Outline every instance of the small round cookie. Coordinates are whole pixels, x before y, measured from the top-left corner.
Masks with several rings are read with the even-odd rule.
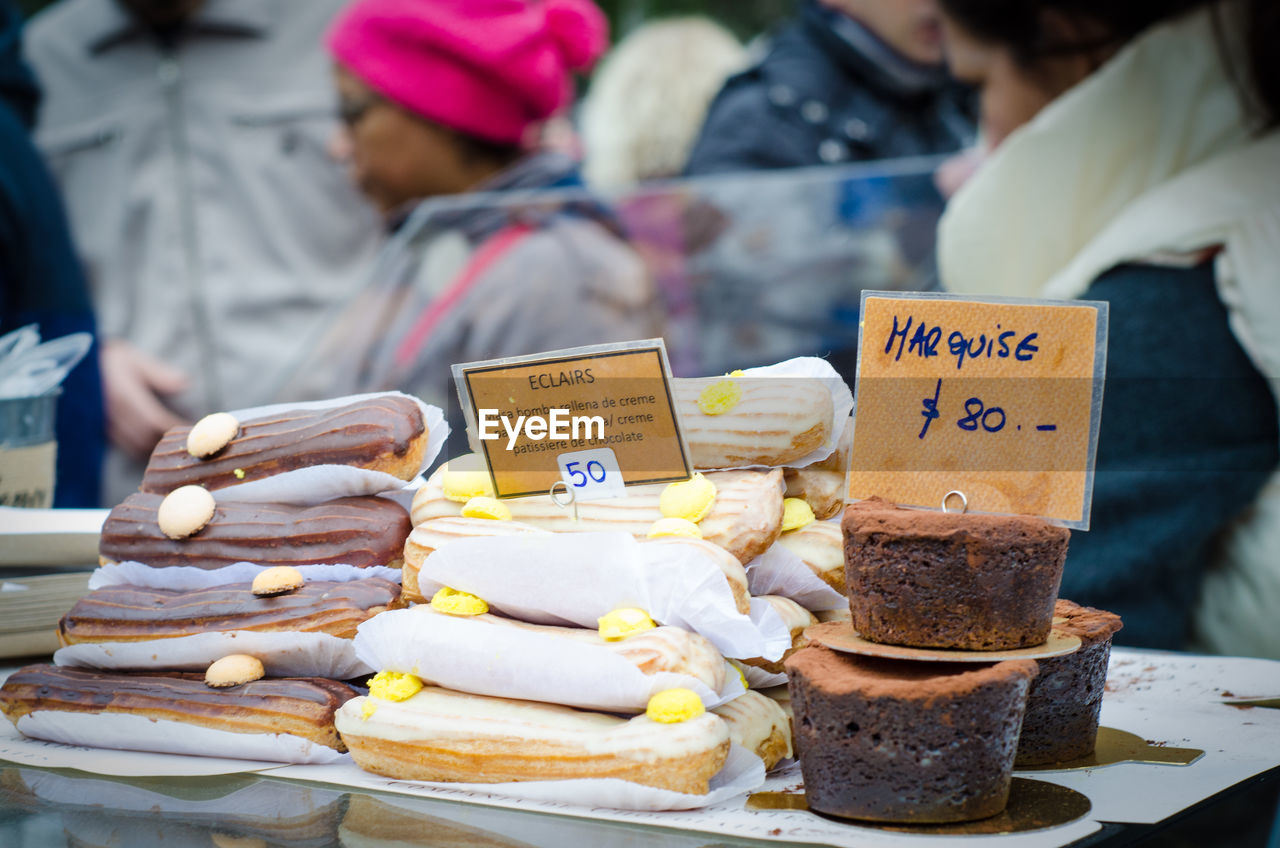
[[[239,432],[240,423],[233,415],[223,412],[208,415],[199,420],[188,433],[186,447],[189,454],[198,459],[210,457],[222,450]]]
[[[160,530],[170,539],[181,540],[197,533],[212,519],[216,509],[216,505],[213,495],[200,485],[186,485],[178,488],[166,495],[157,510],[157,519]]]
[[[218,659],[208,667],[205,677],[206,685],[212,688],[223,688],[235,686],[261,679],[265,674],[264,666],[258,658],[245,654],[232,654]]]
[[[270,597],[285,594],[301,588],[306,580],[297,568],[290,566],[274,566],[259,572],[254,578],[251,585],[251,591],[255,596],[264,597]]]

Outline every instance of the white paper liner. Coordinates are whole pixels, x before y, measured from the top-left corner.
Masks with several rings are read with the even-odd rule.
[[[373,495],[416,489],[421,482],[403,480],[387,473],[340,465],[318,465],[281,473],[265,478],[214,490],[215,501],[279,503],[311,506],[344,497]],[[428,431],[428,444],[417,474],[428,468],[442,449],[449,434],[443,411],[409,395],[398,392],[382,392],[347,396],[320,401],[276,404],[230,411],[242,423],[249,423],[254,419],[292,410],[328,409],[367,399],[395,395],[412,398],[421,408]]]
[[[365,773],[353,765],[278,769],[271,772],[273,776],[359,786],[384,783],[392,792],[398,787],[464,791],[473,800],[483,802],[485,796],[572,805],[581,807],[639,811],[690,810],[717,804],[755,790],[765,783],[764,763],[753,753],[737,745],[732,745],[724,767],[709,781],[710,791],[705,795],[693,795],[639,785],[615,778],[603,778],[486,784],[398,781]]]
[[[627,532],[601,532],[459,539],[437,550],[423,561],[419,574],[420,592],[428,598],[443,585],[482,597],[494,609],[521,620],[546,624],[571,624],[596,629],[599,617],[624,606],[644,609],[656,621],[697,632],[712,642],[726,657],[779,659],[792,642],[786,627],[739,613],[725,576],[713,560],[692,546],[642,545]]]
[[[90,576],[88,587],[91,591],[110,586],[128,585],[177,591],[187,591],[211,588],[238,583],[251,583],[257,574],[269,567],[248,562],[240,562],[214,569],[205,569],[188,566],[152,567],[138,562],[128,561],[99,566]],[[344,564],[313,564],[297,566],[304,579],[343,582],[376,577],[400,584],[402,570],[385,566],[358,567]]]
[[[839,593],[814,573],[796,553],[776,542],[763,553],[746,565],[751,594],[759,596],[768,595],[777,595],[791,599],[806,609],[814,612],[847,608],[849,602],[846,596]]]
[[[203,633],[137,642],[82,643],[60,648],[53,656],[54,663],[60,666],[121,670],[205,671],[213,661],[231,654],[249,654],[262,661],[267,677],[319,677],[346,680],[367,674],[374,670],[358,658],[353,641],[322,633],[283,632],[228,631]]]
[[[260,771],[280,767],[279,763],[255,760],[232,759],[214,756],[192,756],[135,751],[101,749],[78,745],[70,745],[23,736],[9,721],[0,721],[0,760],[44,768],[69,768],[101,775],[135,777],[158,776],[198,776],[221,775]]]
[[[18,718],[17,729],[26,736],[67,745],[169,754],[178,754],[281,763],[309,764],[338,762],[346,758],[345,754],[289,734],[254,734],[236,733],[139,715],[112,713],[95,714],[49,710],[38,710]]]
[[[757,667],[743,664],[741,669],[750,689],[756,690],[769,688],[780,685],[788,684],[788,676],[784,673],[773,673]]]
[[[823,460],[830,456],[836,448],[845,425],[853,411],[853,396],[849,387],[830,363],[818,357],[798,357],[770,365],[743,369],[743,377],[807,378],[821,380],[831,394],[833,408],[832,421],[828,436],[822,445],[804,456],[786,463],[787,467],[804,467]]]
[[[551,703],[611,712],[643,712],[651,696],[666,689],[681,687],[697,692],[707,710],[724,703],[745,692],[737,674],[728,674],[722,691],[717,693],[693,676],[668,672],[646,675],[624,658],[602,646],[578,642],[572,639],[435,613],[424,608],[384,612],[360,625],[355,641],[356,655],[373,669],[409,673],[448,689],[478,694]]]

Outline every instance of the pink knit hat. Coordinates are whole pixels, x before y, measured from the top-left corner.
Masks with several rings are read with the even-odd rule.
[[[569,72],[588,69],[607,46],[607,21],[591,0],[356,0],[337,17],[328,34],[328,47],[337,61],[389,99],[433,121],[483,139],[506,143],[520,143],[528,130],[570,102],[572,89]]]

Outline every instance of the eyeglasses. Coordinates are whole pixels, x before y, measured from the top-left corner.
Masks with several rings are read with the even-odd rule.
[[[341,122],[349,128],[353,128],[363,119],[370,109],[382,102],[382,98],[376,95],[369,95],[356,99],[350,99],[340,98],[338,109],[338,116]]]

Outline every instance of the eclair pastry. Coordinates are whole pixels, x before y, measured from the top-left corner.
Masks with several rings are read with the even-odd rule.
[[[195,534],[175,541],[161,531],[156,517],[163,496],[151,493],[134,493],[110,511],[102,530],[99,551],[101,564],[134,560],[153,567],[188,566],[211,569],[243,561],[264,565],[347,564],[359,567],[382,565],[397,567],[401,564],[404,541],[411,529],[408,514],[395,501],[375,496],[343,498],[312,506],[218,502],[213,518]]]
[[[846,594],[846,583],[843,534],[839,522],[815,521],[798,529],[781,534],[777,542],[799,557],[812,572],[840,594]]]
[[[799,459],[819,448],[831,436],[833,404],[830,392],[821,380],[806,378],[752,377],[706,377],[672,379],[672,392],[692,464],[699,469],[731,468],[745,466],[780,466]]]
[[[709,712],[678,723],[662,724],[642,715],[630,719],[549,704],[467,694],[427,686],[407,700],[397,701],[360,697],[347,702],[337,713],[336,724],[356,763],[365,770],[396,779],[480,783],[608,777],[689,794],[707,794],[709,779],[723,766],[730,746],[728,725],[719,717]]]
[[[356,693],[343,683],[320,678],[263,679],[224,689],[209,688],[201,674],[177,673],[125,673],[94,671],[49,665],[31,665],[14,672],[0,688],[0,710],[24,733],[23,717],[46,711],[92,714],[124,714],[241,734],[287,734],[339,752],[346,750],[334,727],[334,712]],[[132,749],[150,750],[144,737]],[[83,739],[79,744],[94,745],[94,739]]]
[[[697,523],[702,538],[723,548],[745,563],[766,550],[780,533],[782,512],[782,479],[780,469],[765,472],[742,470],[712,472],[705,475],[716,487],[715,501],[709,513]],[[638,538],[646,538],[653,524],[663,517],[659,504],[665,485],[628,486],[625,496],[607,500],[585,502],[577,505],[578,520],[546,496],[510,499],[505,501],[515,521],[553,532],[594,532],[616,530],[630,533]],[[418,525],[433,518],[461,515],[462,504],[446,497],[443,485],[448,466],[441,466],[415,494],[412,506],[413,524]]]
[[[404,395],[381,395],[326,409],[290,410],[241,422],[238,432],[225,447],[205,459],[193,456],[186,447],[191,426],[170,428],[153,451],[140,487],[143,492],[166,493],[183,485],[198,484],[213,490],[315,465],[344,465],[384,472],[408,481],[418,473],[428,442],[428,429],[419,403]]]
[[[811,613],[789,598],[773,595],[760,596],[769,603],[787,628],[791,636],[791,646],[778,660],[770,661],[761,658],[743,659],[744,663],[774,674],[783,673],[785,659],[798,649],[806,646],[808,642],[804,635],[805,628],[818,623],[818,619]]]
[[[530,533],[541,534],[549,532],[514,520],[503,521],[454,515],[434,518],[416,525],[405,542],[402,572],[402,589],[405,600],[419,603],[430,599],[423,596],[419,589],[418,575],[422,562],[439,547],[461,539],[505,535],[516,535]]]
[[[779,703],[756,691],[750,690],[711,711],[728,722],[731,741],[753,752],[763,760],[766,770],[771,769],[781,760],[792,756],[792,744],[790,719]]]
[[[340,638],[353,638],[358,625],[382,611],[402,607],[399,585],[379,577],[346,582],[312,581],[289,593],[264,598],[254,595],[248,583],[182,591],[126,585],[109,586],[95,590],[77,602],[59,622],[58,635],[61,645],[91,642],[138,642],[185,636],[201,633],[238,631],[324,633]]]
[[[602,638],[597,630],[577,627],[534,624],[487,613],[468,617],[464,620],[478,627],[501,627],[548,635],[598,647],[622,657],[646,675],[668,672],[688,675],[697,679],[714,692],[721,692],[726,682],[726,665],[723,657],[710,641],[696,633],[672,626],[661,626],[629,635],[624,639],[612,641]],[[414,614],[440,615],[427,606],[413,608]],[[477,631],[476,640],[484,640],[483,631]]]

